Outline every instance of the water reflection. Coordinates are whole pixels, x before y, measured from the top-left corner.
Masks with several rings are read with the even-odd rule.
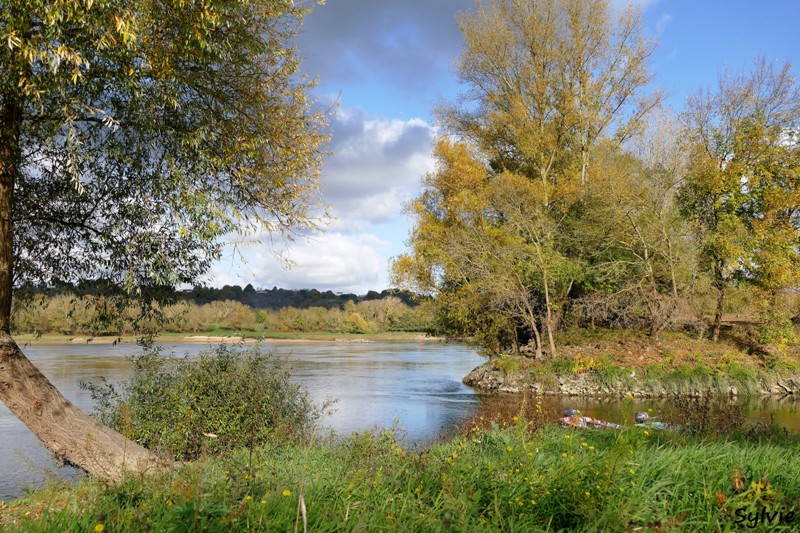
[[[479,406],[476,414],[488,420],[499,416],[509,419],[519,412],[523,411],[535,417],[537,401],[543,418],[553,421],[567,407],[576,408],[583,415],[625,425],[633,425],[635,412],[648,411],[653,417],[671,419],[676,416],[676,407],[674,401],[667,399],[632,399],[543,396],[539,397],[521,394],[512,395],[478,395]],[[800,399],[796,396],[752,398],[733,400],[741,409],[741,413],[747,421],[748,425],[760,424],[769,425],[773,423],[790,431],[800,432]]]

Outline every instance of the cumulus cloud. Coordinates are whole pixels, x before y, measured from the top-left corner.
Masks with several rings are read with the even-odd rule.
[[[322,179],[323,200],[333,206],[333,214],[339,219],[347,219],[357,222],[372,222],[385,221],[398,216],[404,202],[408,200],[417,188],[422,176],[433,167],[431,151],[435,128],[423,120],[416,117],[408,120],[372,118],[363,110],[341,109],[332,121],[333,138],[329,147],[333,155],[325,162]]]
[[[320,76],[323,84],[342,85],[362,84],[371,81],[387,84],[407,92],[408,96],[430,100],[430,96],[435,94],[453,58],[457,57],[462,43],[461,36],[455,24],[455,13],[475,7],[474,0],[407,0],[390,2],[370,0],[338,0],[316,8],[307,16],[299,42],[304,58],[304,65],[307,71]]]
[[[399,253],[402,248],[397,228],[407,226],[402,210],[404,204],[417,193],[422,175],[434,168],[431,153],[434,129],[427,121],[417,118],[407,120],[374,118],[363,110],[342,108],[331,118],[332,138],[328,148],[332,153],[324,164],[321,178],[322,202],[330,205],[333,217],[324,232],[316,232],[296,240],[281,253],[295,265],[290,269],[284,268],[265,238],[263,244],[240,245],[235,249],[229,249],[224,260],[215,266],[211,274],[214,285],[245,285],[250,283],[257,287],[308,288],[327,289],[363,294],[370,290],[380,290],[386,287],[389,258]],[[391,235],[382,236],[379,226],[386,226]]]
[[[213,268],[211,274],[215,285],[245,285],[250,283],[259,288],[270,288],[274,286],[293,289],[314,288],[363,294],[372,289],[380,288],[379,284],[385,275],[387,265],[384,253],[389,244],[370,234],[347,234],[335,232],[322,234],[316,234],[292,244],[287,256],[295,265],[288,269],[277,260],[269,247],[261,246],[239,250],[245,259],[229,256]]]

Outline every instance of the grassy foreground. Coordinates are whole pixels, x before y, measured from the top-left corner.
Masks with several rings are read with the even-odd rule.
[[[532,432],[528,423],[517,419],[508,427],[473,428],[424,452],[405,451],[390,432],[357,434],[338,442],[323,442],[312,445],[278,445],[189,464],[167,474],[109,486],[87,480],[74,487],[54,486],[0,507],[0,530],[22,531],[294,531],[307,521],[308,531],[544,531],[565,529],[587,531],[730,531],[744,530],[795,531],[800,524],[800,473],[797,463],[798,437],[777,432],[767,435],[706,438],[639,428],[616,431],[567,430],[549,425]]]

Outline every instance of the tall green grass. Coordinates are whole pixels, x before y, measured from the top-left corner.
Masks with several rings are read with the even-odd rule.
[[[635,531],[746,531],[746,524],[735,520],[762,510],[800,513],[800,478],[796,461],[798,438],[778,432],[756,439],[741,435],[712,438],[634,428],[618,431],[582,431],[548,426],[534,433],[522,419],[508,427],[474,428],[422,452],[404,449],[391,431],[356,434],[342,440],[303,445],[268,444],[252,456],[247,450],[183,467],[173,472],[109,486],[88,480],[75,487],[53,487],[16,502],[1,513],[7,531],[281,531],[303,530],[302,500],[309,531]],[[799,515],[790,522],[769,524],[769,531],[795,531],[800,525]],[[39,517],[24,512],[46,508]]]

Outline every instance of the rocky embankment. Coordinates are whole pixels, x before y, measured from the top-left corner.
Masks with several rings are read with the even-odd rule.
[[[599,379],[591,373],[549,374],[539,379],[531,379],[531,375],[520,372],[507,372],[497,367],[494,361],[489,361],[471,371],[463,380],[463,383],[483,392],[520,393],[525,392],[546,395],[613,397],[622,397],[655,398],[660,397],[721,395],[738,396],[746,393],[742,389],[747,388],[747,393],[765,396],[777,396],[800,395],[800,374],[776,376],[764,373],[744,387],[742,383],[736,383],[723,377],[716,377],[703,384],[672,382],[668,385],[660,385],[657,380],[638,379],[635,371],[626,370],[626,377],[610,383]]]

